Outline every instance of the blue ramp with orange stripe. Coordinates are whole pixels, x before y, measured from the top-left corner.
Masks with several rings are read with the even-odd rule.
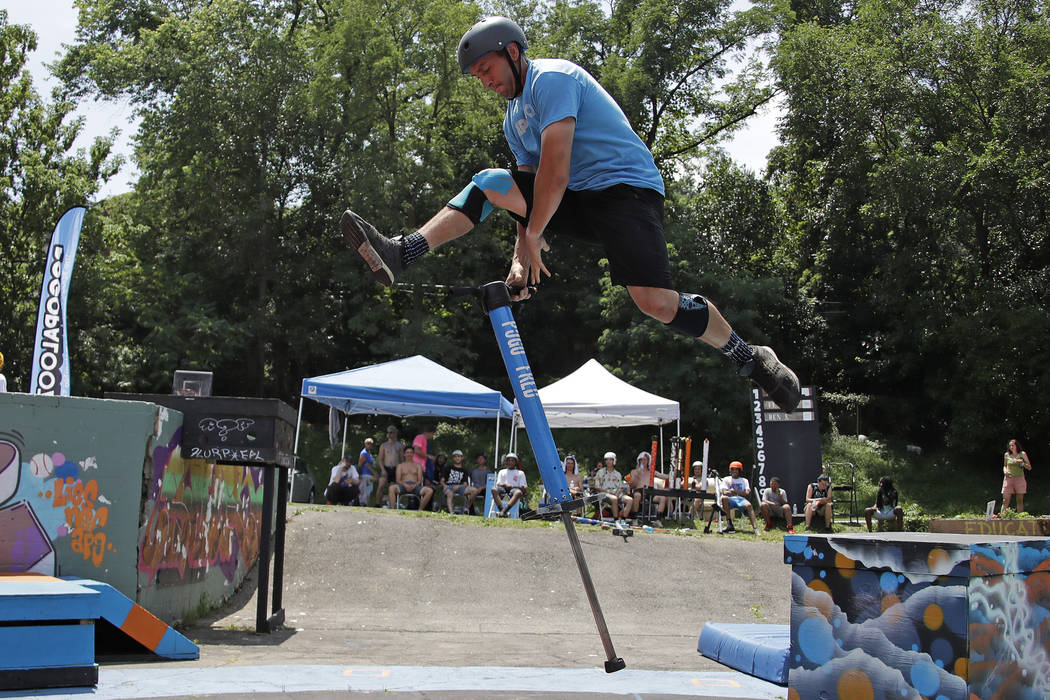
[[[142,607],[108,584],[92,580],[75,577],[63,577],[65,580],[96,591],[100,594],[99,618],[104,619],[122,632],[159,656],[170,659],[199,659],[199,648],[193,642]]]

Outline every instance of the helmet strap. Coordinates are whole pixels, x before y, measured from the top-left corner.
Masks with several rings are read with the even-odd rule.
[[[510,67],[515,79],[515,98],[521,95],[523,91],[523,83],[521,77],[521,73],[515,61],[511,57],[508,48],[504,48],[503,53]]]

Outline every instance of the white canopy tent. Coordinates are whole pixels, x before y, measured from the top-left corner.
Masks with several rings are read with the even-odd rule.
[[[499,450],[499,421],[512,415],[512,404],[497,391],[465,377],[421,355],[303,380],[297,422],[295,451],[298,452],[299,425],[304,397],[333,407],[346,415],[359,414],[410,416],[434,416],[460,418],[496,418],[496,454]],[[345,423],[344,419],[344,454],[345,450]]]
[[[660,425],[660,442],[663,443],[663,424],[676,422],[680,436],[680,406],[678,402],[642,390],[616,377],[595,359],[590,359],[577,370],[558,381],[540,389],[538,393],[548,422],[552,428],[588,428]],[[515,405],[514,422],[515,429],[522,421]],[[512,440],[516,441],[516,428],[512,433]]]

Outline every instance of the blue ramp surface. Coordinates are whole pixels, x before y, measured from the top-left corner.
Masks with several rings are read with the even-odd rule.
[[[108,584],[92,580],[68,576],[66,580],[100,593],[100,608],[98,617],[104,619],[127,636],[135,640],[157,655],[169,659],[199,659],[199,648],[191,641],[145,609]]]
[[[787,685],[787,664],[790,647],[790,626],[768,624],[714,623],[706,623],[701,631],[697,650],[705,656],[732,668],[781,685]]]

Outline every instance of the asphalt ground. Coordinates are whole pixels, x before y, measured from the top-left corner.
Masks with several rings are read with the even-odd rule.
[[[610,675],[602,670],[605,655],[562,524],[481,519],[367,509],[290,504],[287,532],[284,590],[285,628],[266,635],[254,633],[256,604],[254,573],[218,613],[181,630],[201,648],[199,661],[161,661],[149,656],[102,662],[99,687],[89,697],[248,697],[263,693],[300,699],[378,693],[397,698],[567,697],[595,698],[630,697],[779,698],[788,690],[730,669],[697,653],[698,636],[704,622],[789,623],[789,566],[783,563],[782,544],[748,535],[637,533],[625,541],[606,530],[581,525],[578,532],[617,655],[624,659],[628,669]]]

